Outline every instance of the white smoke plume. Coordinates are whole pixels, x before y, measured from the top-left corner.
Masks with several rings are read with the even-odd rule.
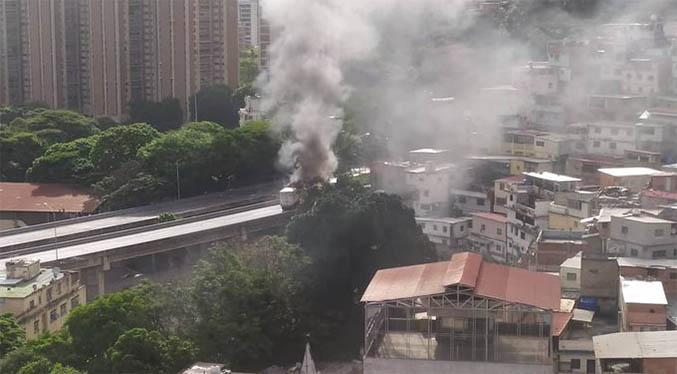
[[[331,147],[341,127],[342,105],[350,91],[344,81],[343,66],[348,62],[366,58],[376,45],[376,36],[365,16],[359,1],[331,0],[267,0],[263,2],[264,14],[275,34],[275,40],[270,50],[269,74],[263,88],[264,106],[275,113],[274,123],[278,126],[289,127],[292,131],[292,140],[283,145],[280,157],[281,164],[294,170],[293,181],[304,181],[331,176],[337,166],[337,161]]]
[[[270,54],[268,74],[261,79],[265,109],[274,113],[273,123],[280,129],[291,129],[292,140],[283,145],[280,155],[281,164],[295,171],[291,181],[304,181],[331,176],[337,166],[337,161],[331,147],[341,128],[342,107],[352,90],[346,79],[346,74],[352,67],[377,60],[383,56],[383,48],[393,48],[382,44],[384,38],[391,42],[396,35],[417,34],[431,16],[454,18],[467,0],[377,0],[373,1],[353,0],[263,0],[263,13],[274,34],[274,41],[270,48]]]

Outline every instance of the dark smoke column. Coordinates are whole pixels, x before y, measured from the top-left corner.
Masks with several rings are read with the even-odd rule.
[[[270,48],[270,55],[268,76],[260,78],[265,108],[274,113],[273,124],[280,130],[291,129],[292,139],[284,144],[280,152],[280,163],[293,171],[292,181],[309,181],[318,178],[327,179],[337,168],[337,160],[331,148],[342,124],[332,117],[341,115],[341,107],[349,92],[343,78],[342,67],[345,63],[365,58],[375,45],[375,35],[366,20],[365,10],[360,5],[361,1],[341,0],[263,0],[263,13],[275,34],[275,39]]]

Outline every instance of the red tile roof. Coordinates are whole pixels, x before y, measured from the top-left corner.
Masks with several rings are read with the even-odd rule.
[[[77,187],[61,184],[45,184],[0,182],[0,211],[25,212],[58,212],[81,213],[91,213],[97,208],[100,202],[85,189]]]
[[[471,213],[472,216],[475,216],[490,220],[499,222],[503,223],[507,223],[507,217],[503,215],[494,213],[480,212],[476,212],[478,213]]]
[[[374,276],[362,298],[361,302],[371,302],[406,299],[446,293],[445,287],[458,284],[473,288],[477,295],[510,302],[523,304],[555,311],[560,309],[560,278],[549,274],[533,272],[517,268],[483,262],[478,254],[464,252],[456,254],[449,261],[379,270]]]
[[[671,200],[677,200],[677,192],[673,192],[656,190],[645,190],[642,192],[642,196],[658,198],[661,198]]]

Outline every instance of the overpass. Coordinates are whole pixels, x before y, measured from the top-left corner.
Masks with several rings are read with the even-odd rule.
[[[195,197],[134,208],[86,216],[4,231],[0,231],[0,253],[25,248],[37,247],[42,245],[63,243],[76,239],[124,230],[157,223],[160,214],[169,213],[186,218],[251,203],[277,199],[280,186],[280,182],[271,182]]]
[[[203,214],[168,222],[149,224],[137,227],[87,236],[60,243],[52,243],[36,246],[3,251],[0,255],[0,269],[4,269],[6,260],[23,257],[39,260],[47,266],[57,266],[65,270],[80,270],[82,282],[87,286],[87,299],[91,300],[106,291],[106,274],[114,264],[133,259],[148,256],[155,262],[155,255],[179,249],[208,245],[215,242],[236,238],[246,239],[249,235],[269,232],[286,226],[290,213],[282,210],[275,200],[271,200]]]

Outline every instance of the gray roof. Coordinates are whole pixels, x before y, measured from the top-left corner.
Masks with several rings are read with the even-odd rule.
[[[593,337],[593,343],[595,352],[595,356],[599,359],[618,358],[677,358],[677,331],[656,331],[654,332],[625,332],[602,335]]]

